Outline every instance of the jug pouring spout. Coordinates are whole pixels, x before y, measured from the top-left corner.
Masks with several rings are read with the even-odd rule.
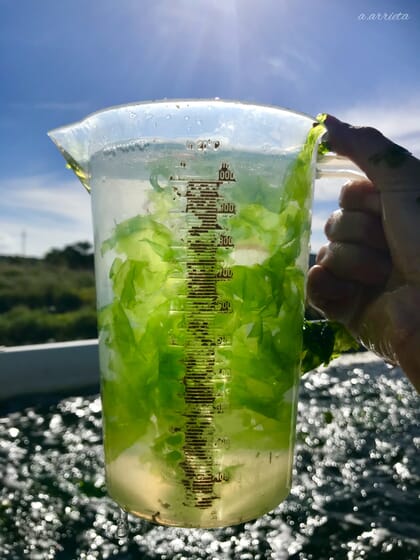
[[[89,193],[90,189],[88,166],[89,156],[88,137],[91,131],[87,130],[83,122],[61,127],[48,132],[48,136],[55,144],[67,162],[67,167],[73,171]]]

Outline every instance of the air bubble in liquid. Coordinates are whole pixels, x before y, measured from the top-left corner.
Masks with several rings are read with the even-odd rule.
[[[117,530],[116,534],[118,539],[124,539],[128,537],[129,531],[128,520],[128,516],[127,512],[122,509],[120,509],[119,516],[117,523]]]

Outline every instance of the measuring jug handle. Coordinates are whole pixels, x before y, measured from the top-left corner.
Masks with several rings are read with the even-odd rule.
[[[308,372],[322,365],[326,366],[332,359],[348,351],[354,352],[360,349],[360,345],[347,330],[343,325],[325,319],[305,320],[304,327],[304,350],[302,355],[301,376]],[[327,152],[322,154],[318,153],[315,176],[316,179],[325,178],[332,178],[355,179],[366,178],[366,176],[352,161],[345,157],[332,152]]]
[[[316,179],[323,178],[344,178],[349,179],[366,178],[366,176],[352,161],[345,157],[332,152],[329,152],[321,156],[318,156],[316,167]]]

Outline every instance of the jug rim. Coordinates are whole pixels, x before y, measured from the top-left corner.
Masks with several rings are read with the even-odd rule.
[[[113,105],[89,113],[84,117],[75,121],[70,125],[61,125],[50,130],[47,134],[49,135],[60,129],[66,128],[68,126],[74,126],[100,114],[131,107],[154,106],[168,104],[172,105],[183,104],[195,104],[195,105],[212,103],[216,104],[237,105],[248,107],[254,107],[262,109],[269,109],[281,111],[311,120],[315,124],[319,124],[316,118],[306,113],[278,105],[231,99],[214,97],[216,98],[165,98],[153,100],[137,101]]]
[[[161,99],[128,103],[107,107],[91,113],[79,120],[50,129],[47,133],[64,157],[68,165],[75,173],[85,188],[90,192],[89,179],[90,179],[89,160],[92,154],[103,148],[105,140],[109,141],[107,134],[111,130],[112,134],[119,134],[124,139],[137,137],[139,127],[145,127],[143,136],[156,137],[157,131],[151,127],[154,123],[150,120],[153,115],[165,122],[173,116],[196,117],[197,125],[202,125],[205,114],[216,118],[228,116],[243,121],[248,128],[253,125],[255,119],[263,118],[264,131],[273,129],[278,136],[278,122],[284,120],[287,126],[290,121],[299,125],[295,128],[299,136],[298,145],[301,145],[302,130],[306,130],[305,136],[313,127],[323,122],[307,114],[284,107],[248,101],[216,98],[187,98]],[[204,134],[208,133],[204,126]],[[119,122],[119,117],[125,117]],[[175,118],[173,122],[178,126]],[[154,121],[155,128],[158,121]]]

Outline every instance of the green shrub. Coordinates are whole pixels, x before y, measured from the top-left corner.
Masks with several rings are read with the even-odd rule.
[[[0,345],[16,345],[47,342],[53,340],[61,341],[85,338],[93,338],[97,337],[96,318],[96,302],[94,276],[91,255],[82,251],[88,248],[88,244],[82,243],[74,246],[77,250],[72,250],[71,246],[62,252],[55,250],[54,254],[58,262],[53,264],[54,258],[44,260],[40,259],[13,257],[0,257]],[[66,258],[74,261],[73,266],[69,267]],[[64,254],[64,258],[57,258]]]
[[[0,345],[11,346],[25,344],[34,344],[52,341],[62,341],[97,337],[96,311],[85,307],[76,311],[64,313],[50,313],[46,310],[38,309],[34,310],[24,306],[17,306],[10,311],[0,316]]]

